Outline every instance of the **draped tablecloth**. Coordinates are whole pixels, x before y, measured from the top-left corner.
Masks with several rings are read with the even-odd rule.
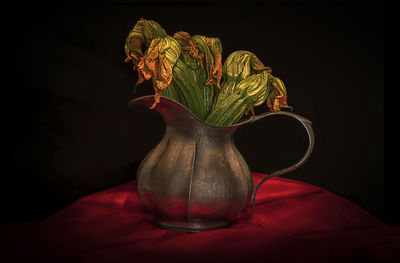
[[[129,182],[82,198],[43,221],[35,224],[27,230],[26,236],[13,244],[8,256],[15,262],[178,262],[303,262],[400,262],[400,227],[390,226],[373,217],[357,205],[319,187],[293,180],[282,178],[272,178],[261,187],[257,193],[256,206],[254,211],[249,207],[239,214],[228,228],[191,233],[163,229],[154,225],[154,217],[144,209],[137,192],[136,181]],[[255,184],[265,175],[253,173]]]

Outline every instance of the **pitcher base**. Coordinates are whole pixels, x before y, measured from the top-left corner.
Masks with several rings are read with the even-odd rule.
[[[228,221],[186,221],[166,220],[157,220],[156,224],[163,228],[173,230],[188,232],[198,232],[202,231],[215,229],[227,227],[229,225]]]

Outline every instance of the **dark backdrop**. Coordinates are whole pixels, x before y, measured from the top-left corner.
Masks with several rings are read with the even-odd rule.
[[[152,111],[128,109],[127,102],[136,97],[154,93],[150,83],[141,84],[134,93],[137,74],[130,64],[124,63],[124,42],[128,33],[141,17],[157,21],[170,34],[180,31],[220,38],[223,46],[223,60],[234,50],[247,50],[253,52],[285,82],[288,92],[288,103],[294,107],[294,112],[312,120],[316,138],[315,150],[307,163],[299,169],[284,176],[320,186],[356,203],[380,219],[391,222],[384,210],[383,128],[384,60],[383,4],[374,1],[326,2],[288,1],[240,4],[216,2],[135,4],[131,3],[79,3],[19,5],[7,7],[7,47],[3,55],[9,61],[3,88],[4,137],[7,153],[1,200],[5,220],[39,220],[64,207],[78,198],[134,179],[137,168],[143,158],[162,137],[165,127],[161,117]],[[289,118],[275,116],[239,129],[235,134],[235,142],[252,170],[265,173],[290,165],[301,157],[307,145],[307,136],[300,124]],[[257,114],[266,110],[264,106],[257,109]]]

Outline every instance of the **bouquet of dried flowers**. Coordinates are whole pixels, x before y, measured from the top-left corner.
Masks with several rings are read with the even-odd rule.
[[[223,64],[222,61],[222,46],[219,38],[211,38],[199,35],[192,36],[186,32],[178,32],[171,36],[155,21],[141,19],[135,25],[127,37],[125,46],[126,62],[132,61],[139,75],[137,85],[146,80],[152,79],[155,92],[154,102],[151,108],[155,108],[161,96],[167,97],[185,106],[200,119],[211,125],[222,126],[228,126],[237,123],[244,115],[250,112],[254,115],[254,107],[266,102],[270,111],[278,111],[282,108],[293,108],[287,104],[287,92],[282,80],[272,75],[270,67],[265,66],[257,56],[247,51],[236,51],[229,55]]]

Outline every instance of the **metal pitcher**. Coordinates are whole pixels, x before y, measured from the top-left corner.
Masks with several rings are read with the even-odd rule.
[[[290,112],[281,111],[264,113],[231,126],[219,127],[210,125],[199,119],[184,106],[166,97],[162,97],[154,110],[161,114],[166,123],[166,130],[162,139],[143,160],[137,171],[137,182],[138,192],[145,207],[156,216],[156,221],[159,226],[169,229],[194,232],[225,227],[229,225],[229,222],[251,202],[254,210],[255,195],[258,189],[262,183],[271,178],[291,171],[301,166],[307,159],[311,153],[314,145],[314,136],[310,121],[305,118]],[[271,115],[285,115],[293,117],[302,123],[307,131],[309,139],[309,146],[302,159],[290,167],[275,172],[263,178],[254,189],[252,174],[246,162],[235,146],[233,140],[233,133],[241,126]],[[154,96],[144,96],[131,101],[130,105],[149,107],[153,104]]]

